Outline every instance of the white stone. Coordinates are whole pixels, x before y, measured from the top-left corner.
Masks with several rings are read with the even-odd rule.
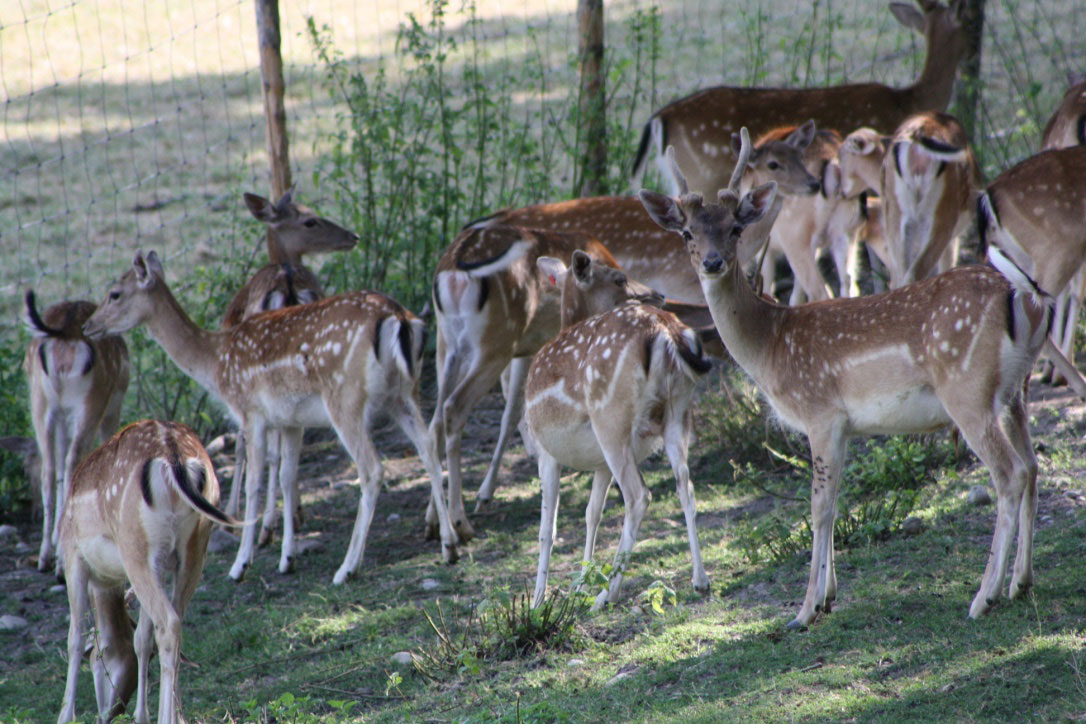
[[[0,631],[20,631],[27,628],[29,624],[27,620],[21,617],[9,614],[0,616]]]
[[[986,486],[982,485],[975,485],[970,490],[967,498],[967,502],[973,505],[978,506],[989,505],[992,501],[991,496]]]
[[[427,591],[431,591],[437,589],[442,585],[434,579],[426,578],[421,582],[421,586],[423,590]]]
[[[412,662],[412,657],[410,653],[406,651],[399,651],[391,656],[391,660],[394,664],[405,665],[410,665]]]
[[[392,513],[387,516],[387,523],[396,523],[400,521],[402,517],[399,513]]]

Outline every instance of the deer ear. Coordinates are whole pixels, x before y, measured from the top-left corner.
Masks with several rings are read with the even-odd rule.
[[[149,287],[153,282],[153,277],[148,267],[142,252],[138,251],[134,258],[132,268],[138,286],[145,289]]]
[[[576,281],[580,284],[586,284],[590,282],[592,278],[592,261],[588,254],[581,250],[575,250],[572,255],[571,262],[571,267]]]
[[[816,126],[814,120],[810,119],[787,136],[785,143],[801,151],[806,150],[813,140],[816,132]],[[733,146],[734,142],[735,133],[733,134]]]
[[[904,26],[920,32],[924,31],[924,17],[922,13],[910,4],[898,2],[892,2],[889,6],[890,11],[898,21]]]
[[[768,211],[776,196],[777,186],[774,180],[761,186],[754,188],[741,199],[735,213],[736,221],[746,226],[751,224],[763,218]]]
[[[537,257],[536,266],[545,275],[550,283],[555,286],[560,287],[562,284],[568,271],[566,265],[559,259],[547,256]]]
[[[681,232],[686,223],[686,214],[674,198],[660,193],[642,189],[639,193],[639,197],[648,214],[658,225],[667,230]]]
[[[276,217],[281,219],[291,214],[293,210],[293,196],[294,188],[291,186],[275,204],[275,209]]]

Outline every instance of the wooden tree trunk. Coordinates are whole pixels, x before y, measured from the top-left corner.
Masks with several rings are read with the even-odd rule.
[[[981,96],[981,75],[982,43],[986,0],[966,0],[964,6],[963,23],[968,39],[969,46],[964,57],[959,66],[959,77],[957,82],[954,114],[961,122],[970,140],[975,143],[981,135],[980,120],[978,114]]]
[[[266,125],[266,141],[269,160],[271,188],[274,198],[278,198],[290,188],[292,183],[290,166],[284,97],[285,89],[280,44],[280,30],[278,0],[255,0],[255,4],[261,67],[264,109]]]
[[[606,194],[606,169],[607,165],[605,99],[605,83],[603,63],[604,41],[603,0],[578,0],[578,11],[580,70],[580,114],[584,147],[580,192],[581,196],[594,196]]]

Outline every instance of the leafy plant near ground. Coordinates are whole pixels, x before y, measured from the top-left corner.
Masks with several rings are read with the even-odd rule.
[[[465,614],[447,614],[438,599],[433,614],[424,609],[423,613],[436,639],[436,646],[422,646],[411,653],[416,671],[431,679],[442,679],[449,674],[478,675],[485,663],[529,656],[546,651],[566,651],[575,648],[579,639],[576,627],[579,617],[586,612],[588,599],[582,595],[569,595],[553,590],[537,608],[531,608],[531,595],[527,592],[511,594],[506,591],[496,591],[478,604],[472,603]]]

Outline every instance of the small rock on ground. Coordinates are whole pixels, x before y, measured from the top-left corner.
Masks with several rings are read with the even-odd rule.
[[[0,616],[0,631],[20,631],[27,628],[29,624],[27,620],[21,617],[9,614]]]
[[[421,582],[421,586],[423,590],[427,591],[431,591],[436,589],[440,587],[440,583],[434,579],[426,578]]]
[[[975,485],[969,491],[967,499],[968,503],[977,506],[989,505],[992,501],[990,494],[986,486],[982,485]]]
[[[412,658],[410,653],[406,651],[401,651],[391,655],[391,661],[396,664],[403,665],[410,665],[412,662]]]

